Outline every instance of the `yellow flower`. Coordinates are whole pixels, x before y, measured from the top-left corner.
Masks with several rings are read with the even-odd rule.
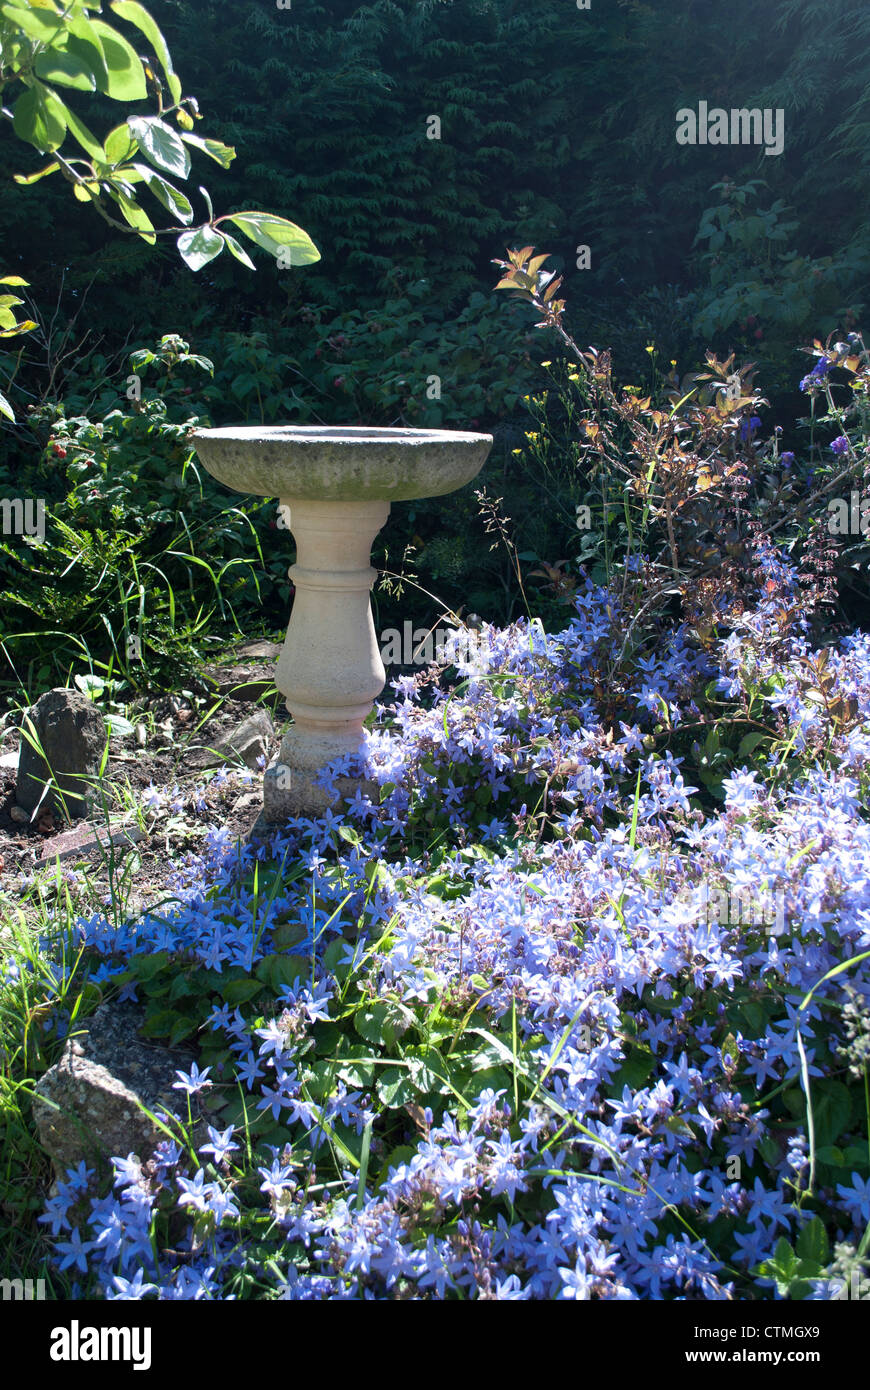
[[[540,364],[542,368],[548,368],[553,364],[549,361],[545,361]]]
[[[655,351],[655,344],[651,342],[644,350],[649,354],[653,354]]]

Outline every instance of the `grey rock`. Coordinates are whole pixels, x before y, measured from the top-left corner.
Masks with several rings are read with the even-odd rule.
[[[206,668],[201,675],[205,683],[216,694],[238,701],[257,702],[261,697],[272,698],[276,697],[275,674],[276,663],[281,654],[282,644],[266,640],[256,640],[243,645],[235,649],[227,660]]]
[[[281,653],[283,643],[266,640],[256,640],[243,645],[238,650],[238,655],[250,659],[277,661]]]
[[[115,822],[110,824],[109,828],[82,823],[44,841],[39,850],[38,858],[42,862],[62,861],[71,858],[84,859],[96,849],[104,850],[110,845],[116,848],[126,848],[144,839],[144,833],[136,824],[125,825]],[[14,807],[10,814],[14,816]]]
[[[64,817],[64,804],[69,818],[88,815],[94,798],[94,788],[86,779],[96,779],[107,735],[102,715],[93,702],[79,691],[57,688],[43,694],[29,712],[21,727],[39,740],[45,756],[41,755],[22,734],[15,796],[19,805],[32,813],[41,800],[41,810],[49,810]],[[47,783],[52,775],[56,782],[42,796]]]
[[[213,766],[226,761],[243,761],[247,767],[255,770],[259,756],[267,757],[270,746],[275,737],[274,725],[267,711],[260,709],[215,741],[205,751],[204,766]]]
[[[275,672],[275,661],[267,662],[253,662],[208,668],[203,674],[204,681],[212,693],[235,701],[254,702],[264,697],[268,699],[276,697]],[[276,660],[281,650],[276,644]]]
[[[172,1090],[176,1069],[190,1070],[191,1057],[188,1053],[158,1045],[138,1036],[145,1012],[139,1004],[103,1004],[80,1027],[85,1030],[67,1040],[60,1060],[39,1079],[33,1099],[33,1112],[41,1144],[51,1158],[59,1177],[84,1159],[88,1164],[133,1152],[146,1162],[158,1142],[167,1137],[143,1111],[143,1106],[152,1112],[177,1113],[179,1092]]]

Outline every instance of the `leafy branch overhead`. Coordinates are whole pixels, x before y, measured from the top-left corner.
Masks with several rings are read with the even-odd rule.
[[[96,15],[93,0],[70,0],[66,3],[0,3],[0,111],[19,137],[51,161],[34,173],[14,175],[17,183],[29,185],[58,172],[71,183],[76,199],[92,206],[110,226],[154,244],[158,236],[175,236],[182,260],[193,270],[199,270],[226,249],[251,270],[256,266],[229,227],[279,259],[282,266],[299,266],[317,261],[320,253],[303,229],[277,214],[249,210],[215,217],[207,189],[199,188],[207,206],[208,218],[196,225],[192,201],[177,184],[191,177],[191,151],[199,151],[227,169],[236,154],[231,145],[193,133],[200,116],[196,98],[184,95],[165,40],[155,20],[138,0],[111,0],[110,10],[136,30],[134,45],[122,32]],[[151,101],[153,110],[130,115],[100,141],[56,89],[102,95],[124,104]],[[185,229],[156,226],[141,196],[146,192]],[[144,38],[149,52],[138,53]]]

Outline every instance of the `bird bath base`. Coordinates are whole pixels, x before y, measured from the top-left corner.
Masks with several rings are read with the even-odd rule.
[[[358,750],[363,739],[363,723],[384,686],[385,674],[371,612],[370,591],[377,573],[370,565],[370,552],[375,537],[388,518],[390,507],[386,501],[301,501],[282,499],[283,512],[297,543],[297,562],[288,571],[295,588],[292,613],[275,678],[295,721],[284,734],[278,759],[267,771],[264,783],[264,813],[268,822],[280,822],[293,815],[320,813],[356,790],[362,779],[344,777],[335,780],[336,793],[330,794],[316,779],[327,763]]]

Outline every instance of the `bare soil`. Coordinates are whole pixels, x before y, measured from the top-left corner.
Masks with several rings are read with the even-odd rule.
[[[275,644],[257,643],[230,653],[222,664],[205,673],[204,684],[211,692],[195,703],[164,695],[138,698],[126,711],[134,725],[139,718],[148,731],[145,747],[138,746],[135,737],[113,737],[104,780],[105,801],[109,809],[116,864],[123,859],[128,871],[129,911],[135,912],[167,895],[167,881],[188,852],[197,850],[210,827],[219,825],[244,842],[262,807],[262,769],[251,769],[249,783],[241,779],[246,770],[239,760],[225,764],[230,775],[222,782],[214,782],[214,758],[203,751],[251,715],[258,706],[270,712],[278,733],[287,715],[274,683]],[[105,811],[98,809],[85,821],[65,822],[48,812],[31,825],[14,819],[16,768],[14,764],[20,737],[14,718],[7,715],[0,737],[0,889],[13,893],[34,875],[63,873],[73,890],[82,885],[90,902],[109,892],[109,858],[94,838],[99,832],[108,843]],[[143,808],[142,796],[149,787],[178,789],[179,810],[154,811]],[[267,762],[277,747],[275,742],[267,751]],[[130,803],[140,806],[138,817]]]

